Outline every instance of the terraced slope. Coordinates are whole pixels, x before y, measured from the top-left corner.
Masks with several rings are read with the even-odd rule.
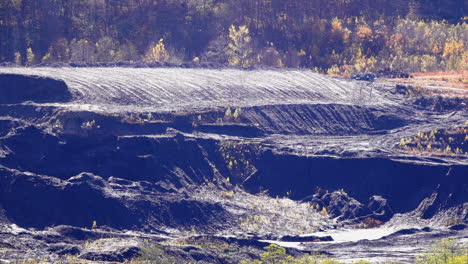
[[[163,68],[157,69],[111,68],[67,68],[7,69],[3,68],[2,72],[44,76],[62,79],[66,82],[73,94],[73,102],[108,107],[110,111],[119,111],[118,107],[127,105],[135,107],[133,111],[140,107],[149,107],[155,110],[188,110],[229,106],[234,105],[240,107],[264,105],[281,103],[290,104],[305,102],[322,103],[349,103],[361,98],[353,98],[359,94],[345,83],[327,78],[321,75],[308,71],[284,71],[267,70],[259,71],[180,69]]]
[[[466,231],[446,229],[455,224],[466,224],[468,208],[467,190],[468,159],[464,136],[468,118],[466,99],[413,97],[404,89],[383,82],[369,83],[334,79],[306,70],[264,70],[144,68],[0,68],[0,220],[3,231],[0,259],[50,258],[58,259],[72,251],[81,259],[123,260],[134,256],[148,238],[174,246],[178,258],[195,261],[202,254],[208,263],[233,263],[250,256],[247,252],[222,257],[211,251],[185,253],[175,241],[183,237],[200,238],[192,236],[195,231],[217,241],[224,236],[234,236],[236,246],[261,247],[264,240],[306,241],[298,248],[335,254],[340,258],[349,259],[345,250],[354,251],[362,245],[355,239],[339,239],[344,231],[330,232],[335,228],[365,228],[380,226],[376,234],[388,235],[402,228],[415,228],[417,235],[427,237],[425,244],[440,236],[466,237]],[[368,256],[378,260],[391,258],[404,241],[398,236],[383,239],[371,236],[373,241],[364,245],[373,248]],[[96,241],[104,238],[116,244],[112,247],[89,249],[84,241]],[[400,260],[408,262],[420,248],[410,243],[414,250],[403,252]],[[335,243],[320,245],[320,235],[330,234]],[[124,242],[129,230],[135,239],[130,246]],[[313,232],[313,238],[299,238],[294,236]],[[376,250],[381,243],[389,245],[389,250]],[[33,95],[38,92],[47,91],[39,101]],[[431,149],[428,144],[451,148],[438,150]],[[96,221],[99,228],[85,231]],[[19,232],[23,234],[20,240],[14,238]],[[32,254],[31,247],[40,248]]]

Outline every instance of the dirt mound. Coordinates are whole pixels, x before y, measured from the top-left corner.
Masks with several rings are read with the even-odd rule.
[[[20,75],[18,74],[0,74],[0,104],[10,104],[21,103],[27,101],[31,101],[39,103],[48,102],[63,102],[71,99],[71,94],[69,91],[67,86],[64,81],[45,77]]]

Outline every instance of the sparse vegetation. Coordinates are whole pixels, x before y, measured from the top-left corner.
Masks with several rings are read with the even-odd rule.
[[[124,116],[122,121],[126,123],[137,124],[142,124],[152,122],[156,121],[155,120],[155,116],[150,112],[146,114],[136,114],[134,113]]]
[[[92,130],[100,128],[100,126],[96,124],[96,121],[94,120],[90,121],[88,121],[83,123],[81,126],[82,129],[87,130]]]
[[[404,138],[400,139],[399,148],[405,151],[409,151],[423,153],[438,155],[468,155],[468,127],[457,127],[441,130],[433,130],[429,132],[419,132],[413,137]]]
[[[451,239],[443,239],[432,246],[426,253],[419,255],[416,259],[416,264],[463,264],[468,263],[468,245],[464,244],[460,244],[456,241]]]
[[[166,253],[159,245],[155,244],[151,244],[141,250],[140,255],[139,257],[130,262],[130,264],[151,264],[155,263],[162,264],[175,264],[177,263],[175,259],[171,256]]]
[[[227,121],[239,121],[240,117],[240,116],[242,112],[241,108],[236,108],[233,110],[232,111],[230,107],[226,109],[224,116],[224,120]]]
[[[253,148],[249,145],[242,142],[228,142],[218,147],[220,148],[218,150],[225,162],[226,166],[231,172],[231,174],[242,178],[249,175],[254,169],[253,165],[251,163],[258,149]],[[232,112],[228,109],[230,114]]]
[[[416,260],[416,264],[461,264],[468,263],[468,248],[466,245],[458,244],[456,241],[448,239],[443,239],[438,242],[430,249],[425,253],[418,256]],[[322,255],[311,255],[305,254],[301,257],[295,257],[286,253],[286,249],[275,244],[272,244],[264,248],[264,252],[260,254],[260,259],[241,260],[240,264],[254,263],[257,264],[340,264],[343,263]],[[359,260],[351,263],[355,264],[371,264],[371,262],[364,260]],[[385,262],[388,263],[399,263],[397,262]]]
[[[238,264],[342,264],[344,263],[335,260],[324,255],[318,254],[305,254],[300,257],[295,257],[287,253],[285,248],[275,244],[270,245],[265,247],[265,251],[260,254],[260,259],[255,259],[243,260]],[[361,260],[353,263],[360,264],[370,264],[370,262],[363,260]]]
[[[224,204],[229,208],[231,207],[236,208],[237,223],[245,233],[251,232],[261,234],[276,232],[284,234],[289,233],[301,234],[317,232],[318,227],[327,221],[328,216],[320,214],[318,209],[310,203],[294,201],[288,198],[280,198],[272,199],[268,194],[262,193],[255,195],[249,194],[244,191],[236,189],[231,193],[220,193],[213,189],[210,185],[200,187],[194,197],[203,201],[207,201],[214,198],[216,202]],[[245,205],[244,200],[252,201],[250,205]],[[238,227],[233,226],[234,230]]]

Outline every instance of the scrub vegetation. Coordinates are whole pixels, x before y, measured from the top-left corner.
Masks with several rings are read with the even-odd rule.
[[[263,248],[258,255],[254,254],[250,254],[251,258],[240,260],[239,264],[340,264],[344,263],[327,256],[319,253],[303,254],[300,256],[294,256],[289,253],[287,249],[275,244],[271,244]],[[415,263],[418,264],[458,264],[467,263],[468,259],[468,249],[466,245],[451,239],[442,239],[424,252],[416,256]],[[176,263],[178,262],[160,247],[155,245],[151,245],[143,250],[140,257],[130,263],[134,264],[155,263]],[[193,245],[189,245],[201,248],[205,247],[220,251],[229,251],[229,245],[225,243],[215,243],[204,241],[204,243]],[[352,262],[354,264],[369,264],[373,263],[363,259]],[[389,264],[395,264],[400,262],[387,262]],[[190,244],[183,244],[186,246]]]
[[[404,150],[409,151],[423,152],[442,155],[468,155],[468,127],[456,127],[443,130],[433,130],[429,132],[419,132],[413,137],[403,138],[400,140],[399,147]]]

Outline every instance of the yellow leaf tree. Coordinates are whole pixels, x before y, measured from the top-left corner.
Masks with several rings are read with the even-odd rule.
[[[36,58],[34,53],[31,47],[29,47],[26,52],[27,56],[26,55],[27,61],[27,65],[30,66],[35,64],[36,62]]]
[[[249,30],[246,25],[240,26],[236,29],[236,28],[233,24],[229,29],[229,43],[227,48],[227,52],[229,57],[229,61],[230,65],[244,67],[248,67],[252,65],[252,55],[251,38],[249,34]]]
[[[466,53],[467,53],[464,47],[464,41],[462,40],[458,40],[452,39],[448,41],[445,44],[442,56],[446,59],[447,63],[447,70],[460,69],[464,69],[465,66],[466,68],[466,63],[464,66],[463,64],[466,57]]]
[[[170,56],[168,52],[165,47],[164,40],[161,38],[157,44],[149,49],[144,58],[145,62],[165,62],[169,60]]]

